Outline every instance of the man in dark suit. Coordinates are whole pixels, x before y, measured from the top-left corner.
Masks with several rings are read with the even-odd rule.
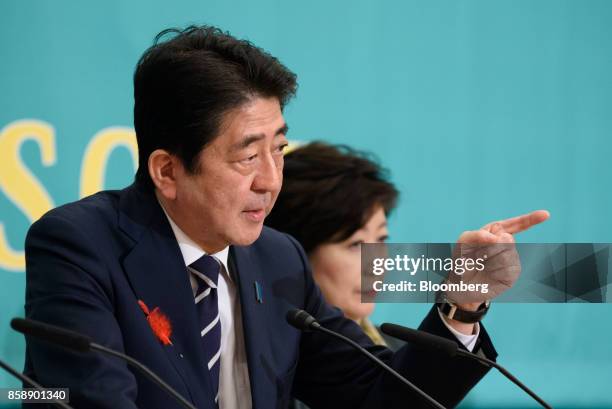
[[[139,61],[135,75],[135,125],[139,148],[139,166],[135,184],[121,191],[107,191],[52,210],[32,226],[26,240],[27,281],[26,316],[90,335],[96,342],[138,358],[199,408],[286,408],[292,394],[313,407],[358,408],[420,407],[424,402],[348,346],[315,333],[302,333],[285,323],[285,312],[296,307],[307,311],[327,327],[347,335],[401,372],[446,406],[455,406],[488,370],[484,366],[460,359],[450,359],[405,347],[396,352],[372,344],[359,327],[325,302],[313,280],[302,246],[289,236],[262,226],[280,190],[287,128],[281,110],[296,90],[296,77],[271,56],[250,44],[208,27],[191,27],[162,42],[163,33]],[[70,387],[71,404],[78,408],[178,408],[176,402],[120,360],[95,354],[75,354],[28,338],[25,372],[47,387]],[[434,307],[420,328],[453,339]],[[497,354],[482,327],[475,351],[493,359]]]

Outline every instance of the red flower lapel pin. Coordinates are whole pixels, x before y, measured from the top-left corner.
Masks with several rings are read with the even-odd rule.
[[[151,312],[142,300],[138,300],[139,305],[145,314],[148,322],[153,332],[157,338],[161,341],[163,345],[173,345],[170,339],[172,331],[172,326],[169,319],[166,315],[162,313],[159,307],[155,307]]]

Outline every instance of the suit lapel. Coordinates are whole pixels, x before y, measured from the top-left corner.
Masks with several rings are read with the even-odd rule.
[[[143,301],[151,310],[157,306],[169,319],[173,328],[171,337],[172,345],[160,345],[187,387],[193,400],[202,408],[202,401],[209,408],[214,408],[212,385],[203,351],[189,278],[179,247],[165,215],[153,194],[133,186],[126,190],[121,200],[120,227],[136,241],[135,245],[123,260],[123,267],[138,299]]]
[[[253,409],[264,409],[269,408],[275,398],[275,386],[270,383],[270,374],[266,372],[266,365],[270,362],[271,350],[267,329],[264,303],[258,301],[255,288],[255,281],[262,287],[263,302],[265,302],[267,287],[257,263],[252,260],[250,253],[250,247],[230,246],[230,268],[233,276],[237,278],[239,287],[242,322],[246,348],[253,405]]]

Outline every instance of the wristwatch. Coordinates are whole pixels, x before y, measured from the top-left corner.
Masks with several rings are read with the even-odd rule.
[[[481,321],[488,311],[490,306],[490,301],[483,302],[476,311],[468,311],[460,309],[457,305],[449,301],[435,303],[442,314],[448,318],[465,323],[475,323]]]

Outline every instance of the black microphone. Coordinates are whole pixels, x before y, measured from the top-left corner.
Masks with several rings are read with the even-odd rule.
[[[59,345],[64,348],[79,352],[86,352],[90,351],[92,342],[91,338],[70,330],[40,322],[28,319],[16,318],[11,319],[11,326],[14,330],[23,334],[37,338],[53,344]]]
[[[318,329],[322,326],[316,321],[317,320],[305,311],[300,309],[289,310],[286,317],[287,322],[294,327],[303,331],[309,331]]]
[[[319,331],[339,339],[349,344],[358,350],[410,388],[412,390],[416,392],[433,407],[440,409],[446,409],[442,405],[415,385],[409,381],[397,372],[371,353],[351,339],[341,334],[326,328],[319,324],[316,319],[304,310],[296,309],[288,311],[286,318],[287,322],[294,327],[303,331]]]
[[[457,343],[449,339],[413,329],[390,323],[385,323],[380,326],[382,332],[390,336],[427,349],[435,349],[451,357],[457,355],[459,348]]]
[[[11,327],[15,330],[27,336],[37,338],[48,343],[55,344],[67,349],[82,353],[94,350],[117,357],[124,360],[138,370],[179,402],[184,407],[190,409],[197,409],[189,402],[151,370],[143,364],[131,357],[122,353],[93,342],[90,337],[76,332],[52,325],[30,319],[14,318],[11,321]]]
[[[20,380],[24,383],[36,389],[44,392],[45,388],[24,374],[16,370],[6,363],[0,359],[0,367],[4,369],[9,373]],[[73,409],[71,406],[64,402],[56,400],[51,400],[48,402],[60,408],[67,409]]]
[[[452,357],[457,355],[471,358],[476,360],[488,367],[493,367],[499,370],[505,376],[524,391],[545,408],[552,409],[552,407],[503,367],[495,362],[487,358],[459,348],[456,342],[442,337],[394,324],[387,323],[383,323],[380,328],[383,333],[409,343],[411,343],[426,349],[432,349],[446,354]]]

